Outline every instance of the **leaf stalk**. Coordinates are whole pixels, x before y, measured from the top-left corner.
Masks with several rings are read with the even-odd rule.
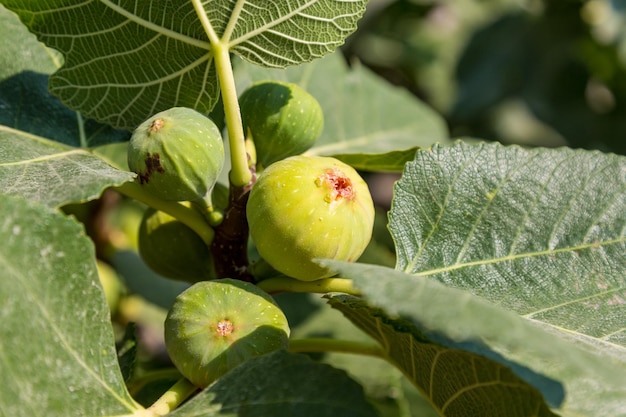
[[[258,283],[258,287],[269,293],[294,292],[320,293],[339,292],[358,296],[362,294],[353,286],[353,280],[345,278],[329,278],[312,281],[302,281],[283,276],[266,279]]]
[[[127,182],[115,188],[120,193],[143,203],[158,210],[162,211],[174,217],[195,231],[203,240],[209,246],[214,238],[215,232],[209,225],[204,217],[196,210],[174,201],[163,200],[145,191],[140,185],[135,182]]]

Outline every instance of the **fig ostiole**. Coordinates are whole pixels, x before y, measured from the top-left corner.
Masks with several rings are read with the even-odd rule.
[[[311,281],[332,276],[333,272],[319,265],[314,259],[321,258],[352,262],[358,259],[370,241],[374,222],[374,206],[367,184],[353,168],[335,158],[299,155],[275,162],[261,173],[250,193],[246,211],[251,237],[260,256],[278,271],[290,277],[305,281]]]
[[[163,212],[149,207],[144,213],[140,224],[138,238],[138,246],[140,255],[146,264],[153,270],[164,277],[193,283],[216,278],[213,261],[208,246],[197,233],[177,219]]]
[[[262,167],[266,167],[275,162],[291,156],[298,155],[311,148],[320,135],[323,128],[323,112],[317,100],[308,92],[296,84],[276,81],[263,81],[254,84],[243,92],[239,99],[242,119],[245,128],[255,145],[257,161]]]
[[[156,114],[139,125],[132,134],[128,150],[128,163],[130,170],[136,173],[138,181],[145,190],[162,199],[173,201],[192,201],[204,198],[214,185],[224,165],[224,147],[220,131],[213,121],[193,109],[182,107],[175,107]]]
[[[242,281],[229,278],[197,283],[183,292],[177,297],[168,313],[165,323],[165,342],[168,353],[174,364],[183,375],[198,387],[205,387],[235,367],[249,359],[281,349],[287,349],[290,330],[285,315],[269,295],[253,284]]]

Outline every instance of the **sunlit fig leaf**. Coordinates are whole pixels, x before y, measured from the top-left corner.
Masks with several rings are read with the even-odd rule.
[[[331,0],[285,0],[268,2],[264,0],[227,1],[175,0],[164,4],[158,1],[128,2],[99,1],[95,2],[52,0],[45,2],[34,0],[3,0],[4,5],[18,14],[20,18],[43,43],[63,53],[65,60],[63,67],[50,77],[50,88],[68,107],[80,111],[87,117],[121,128],[133,128],[154,113],[175,106],[191,107],[205,113],[215,105],[219,96],[217,74],[214,62],[213,45],[219,45],[253,63],[276,67],[299,64],[322,56],[334,50],[356,27],[356,23],[363,13],[366,0],[345,1]]]

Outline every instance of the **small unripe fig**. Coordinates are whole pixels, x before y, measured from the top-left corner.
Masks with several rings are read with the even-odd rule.
[[[261,257],[277,270],[288,276],[305,281],[311,281],[331,276],[332,272],[312,261],[316,258],[323,258],[346,261],[356,261],[363,252],[371,239],[374,219],[374,206],[367,184],[352,167],[334,158],[299,155],[276,162],[262,172],[250,193],[246,211],[252,239]]]
[[[295,84],[275,81],[265,81],[254,84],[243,93],[239,100],[244,127],[251,135],[256,148],[257,160],[264,168],[272,163],[290,156],[298,155],[309,149],[320,136],[323,126],[323,115],[321,107],[315,98],[302,88]]]
[[[114,313],[117,309],[120,299],[124,292],[124,288],[115,269],[108,264],[98,259],[96,263],[100,284],[101,283],[107,303],[111,313]]]
[[[269,353],[287,347],[290,330],[285,315],[269,295],[251,283],[232,279],[221,279],[197,283],[180,294],[176,299],[168,313],[165,323],[165,342],[167,350],[173,362],[180,372],[196,386],[205,387],[238,365],[251,358]]]
[[[148,207],[144,213],[139,228],[138,242],[139,252],[143,260],[152,270],[165,277],[177,280],[187,281],[191,283],[215,278],[214,266],[208,247],[198,234],[177,219],[163,212]]]
[[[130,139],[128,153],[128,163],[130,170],[137,174],[139,183],[152,194],[165,200],[182,201],[193,201],[204,197],[213,187],[224,164],[224,151],[223,142],[219,129],[209,118],[190,108],[176,107],[156,114],[137,127]]]

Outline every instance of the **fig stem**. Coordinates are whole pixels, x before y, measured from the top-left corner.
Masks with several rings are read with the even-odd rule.
[[[181,378],[153,404],[147,410],[156,416],[162,416],[168,414],[199,389],[185,378]]]
[[[301,339],[294,339],[290,340],[288,350],[295,353],[302,352],[310,353],[317,352],[330,352],[356,354],[377,357],[388,361],[388,356],[380,345],[355,341],[342,340],[326,338],[303,338]]]
[[[246,186],[252,179],[252,175],[249,168],[248,157],[245,140],[245,137],[236,88],[228,46],[221,43],[216,44],[212,44],[216,68],[220,85],[220,89],[223,101],[230,150],[231,168],[229,175],[230,182],[235,186],[240,187]]]
[[[132,198],[158,210],[162,211],[174,217],[195,231],[203,240],[208,246],[212,242],[215,234],[214,230],[210,227],[205,218],[198,211],[177,202],[163,200],[145,191],[140,185],[135,182],[128,182],[114,188],[125,196]]]
[[[236,187],[231,183],[230,187],[228,207],[224,212],[223,218],[220,224],[215,229],[215,237],[210,246],[210,250],[213,256],[217,276],[223,278],[227,277],[241,280],[253,283],[254,279],[249,270],[249,263],[247,255],[247,249],[249,229],[246,217],[246,206],[248,199],[249,192],[253,184],[252,181],[249,185],[242,187]]]
[[[259,282],[258,287],[269,293],[292,292],[324,293],[335,292],[339,292],[358,296],[362,294],[354,287],[352,279],[342,278],[329,278],[312,281],[302,281],[282,276],[267,279]]]
[[[160,369],[149,371],[144,373],[140,376],[134,377],[129,381],[128,385],[128,390],[132,397],[136,396],[138,392],[148,384],[154,382],[165,380],[178,380],[181,376],[180,372],[174,368],[169,368],[167,369]]]
[[[198,0],[192,0],[192,4],[208,38],[217,74],[224,106],[225,116],[229,139],[231,164],[230,180],[233,185],[243,187],[251,181],[252,176],[248,168],[248,161],[245,146],[245,138],[232,66],[230,58],[230,38],[232,34],[233,26],[229,24],[220,38],[214,29],[207,14],[202,1]]]

